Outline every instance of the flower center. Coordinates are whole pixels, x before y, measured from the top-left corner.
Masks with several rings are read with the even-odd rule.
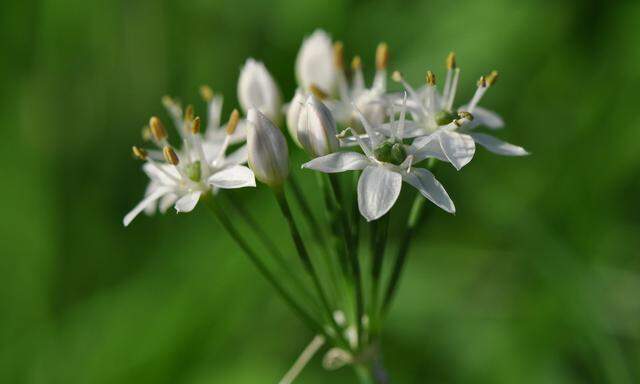
[[[453,121],[458,118],[458,114],[446,110],[442,110],[437,113],[436,113],[435,117],[436,123],[440,126],[447,125]]]
[[[374,150],[374,155],[376,159],[382,162],[390,163],[396,165],[400,165],[407,158],[407,153],[404,144],[396,139],[388,139],[377,146]]]
[[[185,171],[186,175],[193,181],[195,182],[199,182],[201,178],[201,165],[200,161],[196,161],[187,165],[186,164]]]

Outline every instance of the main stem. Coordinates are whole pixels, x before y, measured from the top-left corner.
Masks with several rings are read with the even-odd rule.
[[[298,253],[305,269],[308,272],[319,295],[323,306],[326,312],[330,322],[339,339],[344,343],[346,347],[350,349],[350,346],[343,334],[333,315],[333,311],[330,305],[321,283],[305,246],[301,235],[295,222],[285,195],[282,188],[274,189],[275,196],[283,214],[288,223],[291,235]]]
[[[375,334],[379,333],[381,327],[380,322],[381,321],[378,309],[379,303],[380,288],[379,288],[383,263],[383,259],[386,246],[389,221],[389,213],[378,220],[375,226],[376,231],[372,231],[372,236],[375,235],[375,238],[373,242],[373,261],[371,271],[371,276],[372,282],[371,287],[372,291],[371,308],[372,333]]]

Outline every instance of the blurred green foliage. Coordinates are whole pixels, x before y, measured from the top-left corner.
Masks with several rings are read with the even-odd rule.
[[[420,232],[384,335],[386,363],[396,383],[452,382],[495,383],[640,383],[640,150],[638,109],[640,77],[640,2],[634,1],[599,2],[561,1],[304,1],[151,1],[16,0],[3,3],[0,19],[1,200],[5,206],[0,223],[0,383],[275,383],[312,336],[294,317],[205,210],[182,216],[142,217],[125,230],[120,219],[142,196],[146,180],[129,153],[131,144],[140,143],[139,130],[151,114],[163,114],[159,98],[167,93],[202,107],[196,88],[205,82],[226,96],[225,114],[235,107],[235,81],[246,56],[264,61],[289,99],[294,91],[293,61],[302,38],[320,26],[345,43],[347,54],[362,54],[371,70],[375,45],[383,39],[391,46],[391,67],[401,69],[412,83],[420,82],[426,69],[442,70],[445,53],[455,49],[462,72],[460,100],[470,97],[476,77],[494,68],[501,71],[501,79],[482,104],[501,113],[508,124],[500,137],[526,147],[534,154],[526,158],[502,158],[479,150],[474,161],[459,173],[449,167],[439,176],[458,206],[455,217],[435,210]],[[241,198],[271,229],[284,226],[270,195],[262,189],[241,192]],[[303,373],[300,383],[354,382],[351,371],[323,372],[317,357]],[[273,230],[275,238],[286,244],[285,231]],[[309,195],[313,177],[304,178]]]

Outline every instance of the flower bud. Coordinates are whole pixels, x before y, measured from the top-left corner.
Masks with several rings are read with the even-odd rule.
[[[279,119],[282,104],[280,92],[275,81],[262,62],[249,58],[241,70],[240,76],[238,82],[238,97],[240,105],[245,112],[254,107],[259,110],[270,119],[275,121]]]
[[[287,127],[290,135],[294,142],[297,146],[301,147],[300,143],[297,136],[298,125],[298,121],[300,113],[305,101],[304,91],[297,89],[295,94],[289,105],[287,110],[286,117]]]
[[[307,90],[313,83],[326,93],[332,93],[335,87],[337,76],[337,69],[335,65],[333,44],[329,35],[322,30],[317,30],[310,36],[305,38],[298,53],[295,64],[295,69],[296,77],[300,86]]]
[[[277,187],[281,186],[287,177],[289,172],[289,167],[288,150],[285,138],[281,131],[262,113],[255,108],[251,108],[248,112],[247,119],[250,124],[247,134],[248,158],[248,163],[258,180],[272,187]]]
[[[311,94],[307,98],[305,103],[300,112],[298,121],[297,136],[302,146],[311,157],[320,157],[336,151],[340,147],[336,135],[336,124],[330,111],[315,95]]]

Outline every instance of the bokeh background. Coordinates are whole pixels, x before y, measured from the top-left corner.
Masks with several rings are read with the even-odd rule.
[[[460,100],[471,96],[477,76],[495,68],[502,76],[482,104],[500,112],[509,126],[499,136],[530,149],[532,157],[504,158],[479,150],[474,161],[459,173],[448,167],[439,175],[459,209],[455,217],[436,211],[421,228],[384,335],[386,362],[395,383],[640,383],[640,150],[638,110],[640,78],[640,4],[636,1],[375,1],[154,1],[15,0],[1,5],[0,106],[0,153],[2,217],[0,224],[0,383],[276,383],[312,336],[260,277],[205,209],[184,216],[141,217],[125,230],[120,219],[142,196],[146,180],[130,154],[130,145],[140,143],[140,128],[153,113],[165,116],[159,98],[167,93],[203,108],[196,89],[205,82],[226,96],[225,114],[235,107],[236,81],[240,66],[249,55],[265,62],[288,100],[294,91],[293,61],[302,38],[320,26],[345,43],[347,54],[361,53],[370,76],[375,45],[384,39],[391,47],[391,67],[401,69],[413,83],[422,81],[426,68],[442,71],[445,54],[455,49],[462,72]],[[271,196],[262,188],[239,195],[282,244],[288,241]],[[351,371],[324,372],[317,357],[302,374],[300,383],[350,383],[356,380]],[[312,199],[311,176],[304,185]]]

